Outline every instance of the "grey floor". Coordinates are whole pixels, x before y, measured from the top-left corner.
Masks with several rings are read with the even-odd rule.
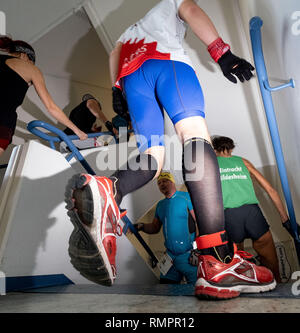
[[[0,297],[0,313],[300,313],[300,298],[292,295],[290,291],[290,286],[284,286],[284,288],[278,288],[276,292],[272,292],[259,295],[244,295],[231,300],[221,301],[209,301],[199,300],[193,296],[192,289],[181,289],[180,292],[166,286],[158,286],[157,288],[128,286],[116,287],[85,286],[71,285],[72,286],[43,288],[25,292],[12,292]]]
[[[0,296],[0,313],[300,313],[300,303],[299,299],[293,299],[243,298],[239,298],[223,301],[201,301],[194,297],[186,296],[160,296],[140,295],[90,294],[64,294],[12,293],[5,296]]]

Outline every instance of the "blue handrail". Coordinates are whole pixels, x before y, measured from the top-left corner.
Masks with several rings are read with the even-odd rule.
[[[262,49],[261,33],[261,29],[263,22],[260,17],[253,17],[250,21],[249,25],[250,27],[250,34],[252,46],[252,50],[257,74],[259,84],[264,106],[274,151],[278,169],[284,194],[291,223],[291,225],[295,235],[294,239],[299,261],[300,263],[300,243],[299,236],[297,232],[297,223],[290,189],[280,139],[271,93],[288,87],[294,88],[295,84],[292,78],[288,83],[272,88],[270,87]]]
[[[67,157],[66,156],[67,161],[74,157],[78,160],[88,173],[92,175],[97,175],[87,162],[79,151],[77,147],[73,144],[72,140],[77,140],[80,138],[76,135],[66,135],[65,133],[54,126],[42,121],[34,120],[27,125],[27,129],[32,133],[41,138],[49,142],[52,149],[56,150],[54,143],[64,141],[71,150],[71,154]],[[156,257],[139,233],[134,226],[127,216],[125,215],[122,219],[125,225],[123,229],[125,234],[128,229],[130,229],[137,239],[145,249],[151,258],[152,260],[152,266],[153,268],[157,265],[158,261]],[[101,132],[97,133],[92,133],[88,134],[88,138],[98,137],[103,135],[112,134],[111,132]],[[46,129],[57,136],[50,135],[39,130],[38,127]]]
[[[49,142],[52,149],[56,150],[54,143],[63,141],[67,144],[71,151],[70,155],[66,157],[67,161],[71,161],[71,158],[76,157],[77,159],[89,174],[95,175],[94,171],[87,162],[79,151],[77,147],[73,144],[72,140],[77,140],[80,138],[76,135],[67,135],[62,131],[54,126],[42,121],[34,120],[27,125],[27,129],[32,133],[41,138]],[[99,137],[97,136],[103,135],[108,133],[89,133],[87,138]],[[38,127],[43,128],[57,135],[56,136],[50,135],[39,130]]]

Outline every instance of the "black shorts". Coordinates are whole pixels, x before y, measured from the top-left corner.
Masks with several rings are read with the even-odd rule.
[[[229,237],[232,241],[236,243],[240,243],[249,238],[253,240],[257,240],[269,230],[269,226],[260,208],[257,204],[250,204],[235,208],[229,208],[225,209],[225,229],[227,232]]]

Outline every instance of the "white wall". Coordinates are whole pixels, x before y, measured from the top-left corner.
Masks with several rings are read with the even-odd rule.
[[[288,81],[291,77],[295,80],[296,86],[294,89],[288,88],[272,94],[274,106],[278,124],[286,165],[296,213],[299,217],[300,211],[300,180],[298,176],[300,165],[300,152],[298,147],[298,143],[300,138],[300,116],[299,112],[300,98],[300,70],[299,66],[300,48],[300,11],[299,1],[295,0],[287,0],[283,2],[272,0],[251,0],[246,2],[240,0],[239,3],[241,9],[243,20],[245,30],[249,31],[249,20],[254,16],[259,16],[263,20],[262,33],[262,39],[263,51],[267,70],[271,86],[276,86]]]

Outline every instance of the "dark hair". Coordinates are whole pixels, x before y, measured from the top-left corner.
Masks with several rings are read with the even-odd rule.
[[[92,95],[88,93],[86,95],[85,93],[82,97],[82,101],[87,101],[91,99],[93,99],[97,101],[99,105],[100,109],[102,109],[101,103]]]
[[[216,136],[212,139],[212,143],[215,150],[219,152],[223,152],[226,150],[231,150],[235,148],[235,146],[234,142],[231,138],[223,136]]]
[[[35,63],[35,52],[32,46],[25,42],[21,40],[14,40],[11,38],[7,36],[0,36],[0,50],[3,50],[9,53],[26,53],[30,60],[34,61]]]

